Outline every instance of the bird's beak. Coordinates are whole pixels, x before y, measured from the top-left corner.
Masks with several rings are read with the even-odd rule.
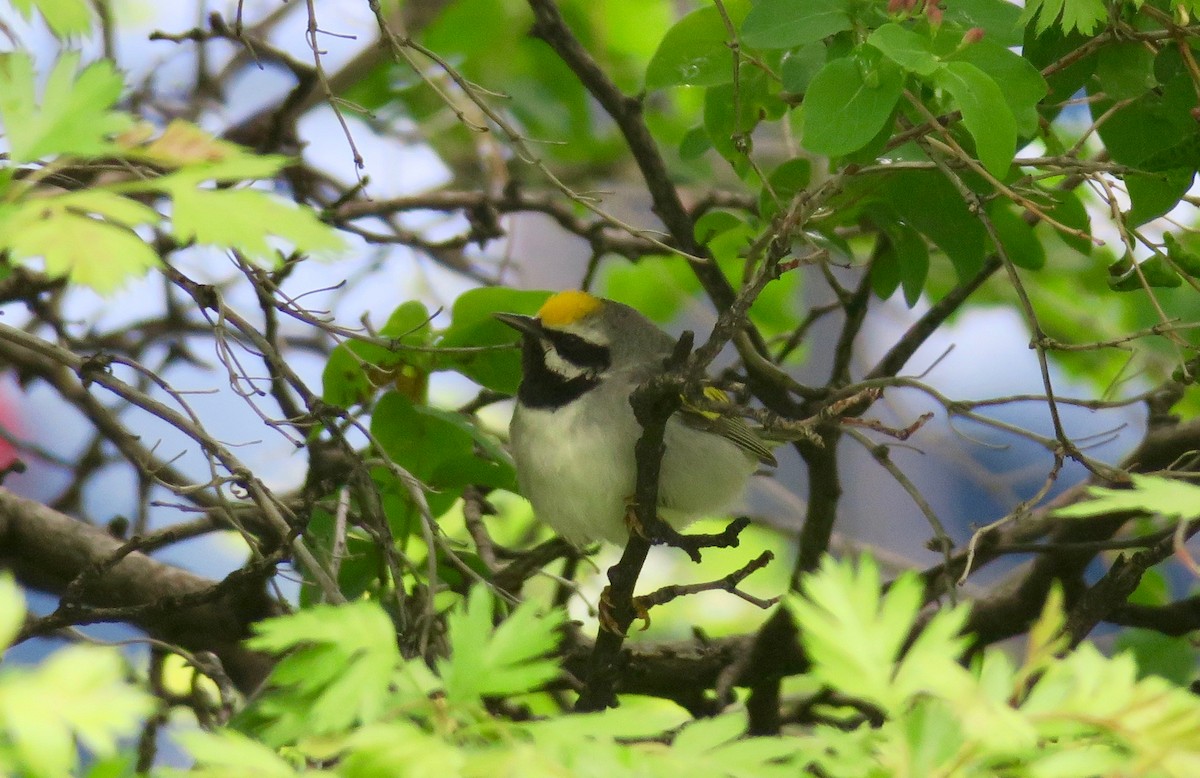
[[[506,313],[493,313],[495,319],[523,334],[537,337],[541,335],[543,331],[542,324],[538,318],[523,315]]]

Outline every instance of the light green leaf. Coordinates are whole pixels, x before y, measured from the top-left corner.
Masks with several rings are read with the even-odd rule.
[[[174,205],[172,216],[174,235],[182,242],[191,241],[241,251],[252,258],[266,262],[274,261],[277,256],[267,239],[271,237],[282,239],[296,251],[303,253],[322,253],[335,252],[344,248],[344,243],[332,228],[319,221],[310,209],[286,203],[266,193],[250,189],[233,189],[211,190],[177,185],[170,188]]]
[[[10,572],[0,572],[0,654],[9,646],[16,637],[23,624],[25,612],[25,605],[22,590],[15,582]]]
[[[1030,0],[1025,4],[1025,8],[1017,23],[1022,26],[1028,25],[1033,19],[1037,19],[1035,30],[1038,35],[1045,33],[1056,21],[1060,21],[1060,29],[1069,35],[1074,29],[1084,35],[1091,35],[1095,28],[1107,20],[1108,12],[1102,0]]]
[[[246,642],[251,649],[284,654],[268,678],[268,689],[246,714],[249,720],[261,722],[262,739],[270,745],[285,745],[304,735],[342,732],[355,725],[377,720],[391,695],[390,684],[401,662],[392,622],[377,603],[362,601],[339,606],[317,605],[291,615],[261,621],[254,626],[256,635]]]
[[[714,6],[707,6],[688,14],[668,30],[650,61],[645,75],[645,87],[650,90],[677,85],[709,86],[733,81],[733,53],[730,46],[733,34],[728,28],[719,10]],[[750,9],[749,0],[734,0],[724,4],[735,31]]]
[[[931,76],[943,65],[934,53],[931,40],[927,37],[895,23],[888,23],[873,31],[866,42],[878,49],[887,57],[905,69],[923,76]]]
[[[231,729],[223,729],[212,732],[197,730],[176,732],[171,736],[196,760],[196,769],[185,774],[197,778],[215,778],[235,775],[252,775],[256,778],[292,778],[299,774],[271,748]]]
[[[119,739],[134,735],[153,706],[150,696],[126,681],[124,664],[119,652],[113,648],[77,644],[58,651],[33,670],[0,676],[0,733],[4,731],[30,776],[54,778],[71,774],[78,760],[76,741],[96,755],[107,756],[115,753]]]
[[[743,735],[746,731],[748,724],[746,715],[744,711],[729,713],[705,719],[697,719],[683,728],[672,743],[672,748],[678,752],[688,753],[699,755],[723,745]]]
[[[1054,512],[1055,516],[1065,518],[1081,518],[1108,513],[1129,511],[1138,513],[1161,514],[1167,517],[1188,519],[1200,515],[1200,487],[1180,480],[1147,475],[1131,474],[1132,489],[1112,489],[1095,486],[1088,488],[1087,493],[1091,499],[1058,509]]]
[[[947,63],[935,76],[935,82],[953,97],[963,114],[963,122],[974,139],[979,160],[989,172],[1001,179],[1005,176],[1016,152],[1017,131],[1015,119],[1005,100],[1004,93],[995,80],[976,66],[966,62],[956,61]]]
[[[864,147],[886,126],[902,93],[904,76],[899,67],[885,59],[873,67],[859,61],[853,55],[828,62],[817,74],[810,84],[804,102],[805,124],[802,145],[812,152],[832,157],[845,155]]]
[[[792,48],[817,41],[834,34],[851,28],[847,2],[843,0],[760,0],[746,17],[741,29],[742,42],[749,46],[760,48]]]
[[[128,227],[147,225],[154,225],[161,221],[161,215],[152,208],[139,202],[104,189],[94,188],[67,193],[53,198],[54,208],[103,217],[107,220]],[[45,201],[30,203],[29,208],[45,208]]]
[[[115,148],[112,138],[133,121],[127,114],[111,110],[123,90],[123,80],[110,61],[103,60],[93,63],[76,76],[80,58],[78,53],[66,53],[55,63],[40,99],[36,94],[33,61],[25,52],[0,55],[0,119],[3,123],[12,161],[19,163],[32,162],[48,156],[64,154],[80,157],[104,155]]]
[[[346,741],[347,753],[338,766],[338,775],[347,778],[378,778],[408,776],[463,776],[469,774],[465,767],[472,749],[461,748],[443,738],[430,734],[404,719],[359,728]]]
[[[557,631],[566,616],[560,608],[540,615],[533,600],[522,602],[497,628],[492,626],[493,597],[486,587],[477,585],[471,588],[468,600],[447,619],[451,657],[440,662],[438,667],[445,684],[447,698],[450,702],[477,704],[483,696],[520,694],[534,690],[557,676],[560,669],[555,661],[545,658],[557,644]]]
[[[786,601],[796,620],[806,652],[813,664],[812,672],[817,678],[844,693],[871,702],[887,713],[899,710],[904,702],[903,694],[892,686],[893,668],[921,605],[921,586],[913,576],[898,579],[885,596],[881,595],[881,582],[877,565],[871,557],[863,556],[857,566],[827,558],[816,572],[803,581],[803,596],[790,598]]]
[[[152,125],[142,123],[121,134],[116,140],[125,156],[137,160],[142,160],[173,172],[156,178],[126,181],[117,185],[122,192],[175,192],[199,188],[206,183],[240,182],[274,177],[290,162],[289,158],[276,154],[258,154],[240,145],[219,139],[191,122],[176,118],[160,132]]]
[[[86,0],[12,0],[12,4],[27,21],[31,18],[35,6],[46,21],[47,25],[57,37],[62,38],[72,35],[82,35],[90,31],[93,23],[93,15],[90,7]]]
[[[0,246],[10,251],[15,262],[23,262],[40,257],[44,259],[46,274],[55,277],[68,277],[72,282],[90,287],[102,294],[112,293],[131,277],[139,276],[159,263],[158,255],[131,230],[67,209],[71,204],[79,204],[90,210],[110,213],[122,220],[140,221],[140,216],[157,218],[157,214],[120,198],[105,196],[97,191],[43,200],[32,200],[8,207],[0,206]]]

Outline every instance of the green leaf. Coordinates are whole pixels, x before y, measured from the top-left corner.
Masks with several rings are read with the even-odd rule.
[[[33,60],[25,53],[0,54],[0,118],[3,122],[11,160],[17,163],[33,162],[48,156],[63,154],[79,157],[100,156],[114,150],[113,137],[132,123],[128,114],[111,110],[123,91],[123,80],[110,61],[102,60],[91,64],[76,76],[80,58],[79,53],[66,53],[55,63],[40,99],[36,96]]]
[[[782,61],[780,72],[783,88],[788,92],[795,94],[805,94],[813,78],[825,64],[827,51],[825,45],[820,42],[813,42],[786,53]]]
[[[1022,137],[1033,137],[1038,131],[1038,106],[1048,92],[1048,85],[1037,68],[1028,60],[996,42],[985,38],[954,52],[950,59],[966,62],[975,66],[1002,87],[1003,96],[1015,119],[1018,132]]]
[[[1195,91],[1187,74],[1179,74],[1159,89],[1147,92],[1131,103],[1117,109],[1114,100],[1092,100],[1091,109],[1093,120],[1106,119],[1098,125],[1098,133],[1115,162],[1147,170],[1164,171],[1179,167],[1193,167],[1200,162],[1200,149],[1189,154],[1189,146],[1195,142],[1196,124],[1190,113],[1196,102]],[[1153,127],[1155,132],[1146,132],[1146,127]]]
[[[924,239],[914,228],[901,224],[896,224],[890,231],[892,249],[899,267],[901,283],[907,305],[912,308],[919,300],[929,269],[929,251]]]
[[[1071,64],[1058,69],[1046,78],[1050,96],[1054,98],[1049,106],[1042,106],[1042,112],[1049,118],[1054,118],[1061,110],[1061,103],[1066,101],[1088,82],[1096,67],[1097,57],[1095,51],[1077,60],[1069,56],[1092,39],[1076,32],[1066,35],[1055,28],[1043,33],[1038,33],[1030,26],[1025,28],[1024,39],[1021,48],[1023,58],[1027,59],[1034,68],[1040,70],[1065,58]]]
[[[1161,514],[1169,518],[1189,519],[1200,514],[1200,487],[1179,480],[1133,473],[1129,475],[1133,486],[1128,489],[1112,489],[1095,486],[1087,488],[1088,499],[1056,510],[1053,515],[1064,518],[1082,518],[1109,513],[1127,511],[1152,514]]]
[[[480,749],[465,748],[437,734],[430,734],[409,720],[400,719],[357,729],[345,742],[346,751],[344,758],[339,759],[337,775],[346,778],[399,778],[423,776],[464,776],[473,774],[468,768],[470,756],[477,756],[476,765],[491,755]],[[483,770],[476,774],[488,775],[491,771]]]
[[[649,63],[645,77],[646,89],[653,90],[676,85],[708,86],[733,82],[733,53],[730,47],[733,32],[728,29],[719,10],[712,5],[689,13],[667,31]],[[735,30],[750,10],[749,0],[735,0],[723,4]]]
[[[753,225],[743,220],[735,214],[727,211],[715,210],[707,213],[695,222],[694,230],[697,241],[703,244],[718,261],[732,265],[740,265],[744,251],[756,236],[756,230]]]
[[[985,39],[1003,47],[1019,46],[1022,42],[1022,28],[1018,23],[1022,8],[1006,0],[945,0],[944,5],[944,18],[948,21],[957,22],[964,30],[977,27],[983,29],[986,35]]]
[[[172,223],[174,236],[182,242],[195,241],[202,244],[237,250],[258,261],[275,263],[279,256],[268,241],[270,237],[282,239],[295,251],[303,253],[322,253],[339,251],[345,247],[344,242],[331,227],[319,221],[311,209],[287,203],[266,193],[250,189],[197,189],[182,185],[173,185],[170,190],[173,200]]]
[[[1054,192],[1053,196],[1055,203],[1047,212],[1054,220],[1068,227],[1078,230],[1087,235],[1091,234],[1090,216],[1076,192]],[[1084,255],[1090,255],[1094,247],[1093,242],[1086,238],[1060,232],[1054,231],[1064,243]]]
[[[679,144],[679,155],[682,160],[689,161],[698,159],[706,152],[712,148],[712,143],[703,125],[698,125],[689,129],[684,135]]]
[[[843,156],[864,147],[891,121],[893,111],[902,93],[904,77],[899,67],[885,59],[872,67],[852,56],[831,60],[816,75],[809,86],[804,103],[805,126],[802,145],[812,152],[832,157]]]
[[[370,398],[377,388],[370,374],[370,365],[353,347],[357,342],[339,344],[331,351],[322,372],[322,399],[327,403],[342,408],[349,408]]]
[[[216,138],[195,124],[182,119],[174,119],[156,137],[154,127],[147,124],[140,125],[123,134],[118,140],[128,156],[149,162],[176,172],[149,183],[145,188],[171,190],[176,187],[192,188],[208,181],[224,182],[271,178],[291,162],[288,157],[275,154],[258,154],[240,145]]]
[[[883,204],[871,211],[871,218],[879,231],[871,263],[871,277],[872,289],[880,299],[889,299],[899,287],[903,284],[906,302],[911,308],[918,301],[923,290],[929,268],[929,251],[925,239],[916,229],[900,220],[895,211]]]
[[[1014,211],[1010,203],[1005,200],[994,200],[987,208],[988,216],[999,237],[1007,256],[1016,266],[1031,270],[1039,270],[1045,265],[1046,259],[1045,248],[1034,232],[1033,227]]]
[[[952,96],[962,112],[964,124],[974,139],[979,160],[989,172],[1001,179],[1005,177],[1016,152],[1017,130],[1014,116],[1007,104],[1002,90],[995,80],[979,68],[967,62],[949,62],[936,74],[935,82]]]
[[[268,745],[285,745],[300,737],[345,731],[354,725],[374,721],[380,716],[392,694],[389,687],[401,660],[392,621],[377,603],[364,601],[337,606],[320,604],[287,616],[264,620],[254,625],[255,636],[246,641],[248,647],[282,656],[268,677],[267,688],[243,716]]]
[[[804,157],[796,157],[783,162],[774,169],[767,178],[771,188],[764,186],[759,195],[759,213],[763,219],[772,219],[781,207],[786,208],[794,196],[805,189],[811,180],[812,162]]]
[[[632,306],[654,321],[664,323],[674,320],[683,307],[692,302],[694,293],[698,287],[695,277],[683,259],[677,256],[647,257],[647,261],[638,263],[614,262],[605,264],[598,277],[598,285],[604,296]]]
[[[1100,88],[1109,99],[1118,100],[1137,98],[1157,86],[1157,81],[1154,75],[1154,53],[1140,43],[1130,42],[1119,42],[1102,47],[1097,53],[1097,63],[1095,76]]]
[[[705,719],[699,719],[690,723],[681,730],[672,743],[673,751],[700,755],[719,747],[745,734],[748,724],[745,712],[733,712]]]
[[[1129,228],[1135,228],[1163,215],[1175,208],[1190,189],[1195,176],[1195,169],[1190,167],[1170,170],[1160,173],[1146,173],[1130,172],[1124,178],[1131,205],[1125,216]]]
[[[340,344],[331,351],[322,374],[323,398],[328,403],[345,408],[365,401],[381,386],[389,382],[415,402],[424,402],[428,374],[432,360],[428,353],[412,351],[404,347],[424,347],[430,344],[432,337],[428,309],[419,301],[406,301],[395,309],[379,333],[382,337],[394,338],[396,348],[360,341],[350,341]]]
[[[452,307],[450,324],[436,345],[447,348],[500,346],[514,344],[519,337],[515,331],[493,318],[495,312],[505,312],[533,315],[548,296],[550,292],[517,290],[500,287],[485,287],[468,291],[458,297]],[[488,388],[508,394],[515,394],[520,381],[520,357],[519,348],[487,348],[471,353],[448,353],[437,355],[437,363],[441,368],[455,370]]]
[[[930,39],[896,23],[888,23],[875,30],[867,39],[867,43],[880,50],[883,54],[906,70],[924,76],[932,76],[943,64],[935,54]]]
[[[1193,678],[1197,660],[1197,651],[1188,636],[1172,636],[1145,629],[1129,628],[1121,631],[1113,646],[1115,652],[1129,652],[1136,658],[1140,677],[1155,675],[1185,687]]]
[[[535,690],[558,675],[559,669],[555,661],[545,658],[557,645],[559,628],[566,618],[561,608],[540,615],[533,600],[522,601],[496,628],[492,624],[493,597],[486,587],[476,585],[472,588],[464,605],[450,614],[447,620],[448,636],[451,647],[450,657],[437,663],[445,686],[447,699],[454,704],[478,704],[483,696],[520,694]]]
[[[925,235],[945,253],[954,266],[960,280],[970,279],[983,265],[988,235],[976,214],[972,213],[955,188],[938,171],[899,171],[887,177],[883,190],[887,196],[889,205],[903,221]]]
[[[1140,168],[1150,172],[1161,172],[1179,168],[1189,168],[1193,171],[1200,166],[1200,136],[1193,134],[1185,137],[1173,145],[1155,152],[1141,161]]]
[[[902,273],[897,253],[894,248],[891,239],[885,231],[881,230],[877,238],[875,247],[870,266],[870,279],[873,292],[881,299],[885,300],[891,297],[899,287],[902,279]]]
[[[1174,265],[1189,276],[1195,278],[1200,277],[1200,234],[1193,232],[1181,232],[1180,234],[1164,233],[1164,239],[1169,257]]]
[[[724,158],[732,163],[740,175],[745,175],[749,167],[746,161],[746,152],[735,143],[735,138],[740,136],[748,139],[759,122],[769,117],[782,103],[776,95],[772,94],[772,88],[765,74],[758,69],[744,70],[736,95],[733,84],[724,84],[710,87],[705,91],[704,114],[704,126],[714,147]]]
[[[1147,285],[1153,288],[1172,288],[1180,286],[1182,281],[1177,273],[1170,267],[1162,256],[1157,254],[1135,264],[1128,254],[1108,267],[1108,286],[1114,291],[1140,291]]]
[[[707,245],[715,239],[732,231],[751,233],[742,229],[747,226],[745,221],[736,214],[726,210],[714,209],[706,212],[696,221],[693,227],[693,235],[696,241],[702,245]]]
[[[757,48],[791,48],[818,41],[836,33],[852,29],[846,0],[760,0],[746,17],[741,29],[742,43]]]
[[[385,569],[384,550],[361,530],[352,527],[343,531],[342,540],[344,544],[337,579],[338,588],[347,599],[356,600],[380,582],[381,570]],[[321,559],[330,559],[335,546],[336,520],[333,514],[320,508],[314,508],[305,530],[305,538],[314,550],[319,550]],[[293,562],[303,579],[300,594],[301,606],[305,608],[324,602],[324,593],[304,565],[297,560]],[[350,506],[352,512],[356,508],[352,498]]]
[[[448,459],[473,453],[473,441],[471,435],[459,426],[429,413],[427,408],[417,405],[399,393],[392,391],[382,395],[372,414],[370,430],[383,448],[389,459],[422,480],[429,478],[440,464]]]

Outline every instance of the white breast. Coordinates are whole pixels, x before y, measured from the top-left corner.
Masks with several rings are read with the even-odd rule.
[[[578,401],[556,409],[531,409],[518,407],[511,425],[512,446],[522,492],[531,500],[536,516],[572,543],[582,545],[599,538],[622,545],[628,537],[623,515],[636,487],[633,445],[642,432],[627,404],[597,418],[586,419],[580,411],[586,402]],[[702,515],[717,514],[739,497],[747,481],[758,462],[725,438],[691,428],[673,418],[668,424],[665,439],[666,447],[659,490],[660,516],[678,529]]]

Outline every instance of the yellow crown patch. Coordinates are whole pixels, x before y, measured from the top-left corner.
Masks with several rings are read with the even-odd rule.
[[[598,310],[604,304],[601,299],[582,291],[576,290],[568,290],[554,294],[548,298],[538,312],[537,316],[545,326],[563,326],[577,322]]]

